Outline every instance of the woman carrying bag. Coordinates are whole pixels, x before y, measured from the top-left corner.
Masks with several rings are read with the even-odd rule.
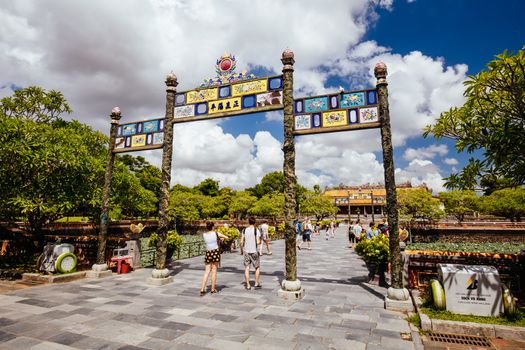
[[[211,270],[211,294],[217,293],[216,286],[216,280],[217,270],[220,265],[221,255],[220,248],[220,239],[228,239],[229,237],[223,234],[213,231],[214,226],[214,222],[207,221],[206,224],[207,232],[203,233],[203,237],[206,247],[206,251],[204,260],[205,264],[205,269],[201,284],[200,295],[203,296],[206,292],[206,287],[209,275]]]

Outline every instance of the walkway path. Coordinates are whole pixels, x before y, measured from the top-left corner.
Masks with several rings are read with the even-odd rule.
[[[203,271],[202,256],[173,263],[175,283],[159,287],[149,286],[146,281],[151,269],[142,269],[126,275],[118,275],[98,280],[84,280],[65,284],[41,286],[12,292],[0,296],[0,349],[205,349],[415,349],[417,344],[403,339],[401,334],[411,334],[403,314],[383,309],[385,289],[365,283],[367,271],[363,263],[347,245],[345,228],[341,227],[334,238],[327,241],[322,234],[313,238],[313,250],[298,250],[298,274],[306,291],[305,298],[297,302],[286,302],[277,296],[280,281],[284,274],[284,241],[272,243],[273,256],[262,256],[262,290],[244,290],[242,260],[239,254],[223,254],[223,264],[218,277],[219,294],[199,296],[199,284]]]

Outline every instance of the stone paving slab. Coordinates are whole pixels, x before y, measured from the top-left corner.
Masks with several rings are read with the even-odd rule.
[[[281,299],[277,293],[284,274],[284,241],[272,242],[273,255],[261,256],[261,277],[262,289],[247,291],[244,287],[242,257],[237,253],[224,253],[218,277],[219,294],[199,296],[199,285],[204,269],[202,256],[171,263],[175,282],[162,286],[153,286],[146,283],[152,269],[141,269],[125,275],[115,275],[102,279],[88,279],[57,285],[45,285],[13,291],[0,296],[0,349],[232,349],[416,349],[415,343],[401,339],[400,332],[411,332],[403,314],[384,309],[385,289],[365,282],[367,274],[366,266],[347,245],[346,226],[337,230],[336,237],[325,241],[324,234],[313,237],[312,250],[303,249],[298,252],[298,276],[307,292],[302,300],[294,302]]]

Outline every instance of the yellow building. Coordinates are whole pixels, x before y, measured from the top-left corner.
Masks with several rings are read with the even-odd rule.
[[[352,216],[353,215],[367,217],[372,214],[381,216],[386,214],[385,205],[386,207],[386,190],[382,184],[368,184],[361,186],[345,186],[341,185],[334,189],[326,188],[323,194],[332,198],[334,202],[339,208],[338,215],[348,215],[349,209]],[[405,183],[397,186],[397,188],[413,188],[411,183]]]

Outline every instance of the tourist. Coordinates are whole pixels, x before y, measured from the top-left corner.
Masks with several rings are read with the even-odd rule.
[[[301,222],[297,219],[294,221],[295,225],[297,237],[296,240],[296,245],[298,248],[301,237],[302,231],[302,227]]]
[[[379,233],[378,229],[375,227],[375,223],[374,222],[370,222],[369,224],[369,228],[366,229],[366,239],[370,239],[373,237],[377,236]]]
[[[302,242],[297,246],[299,250],[301,250],[302,244],[307,241],[307,249],[311,251],[311,236],[313,228],[309,218],[307,216],[304,222],[303,227]]]
[[[347,247],[351,248],[355,242],[355,237],[353,233],[353,221],[349,221],[348,228],[348,234],[349,246]]]
[[[355,244],[360,241],[361,235],[361,234],[363,230],[360,223],[360,220],[357,220],[355,224],[356,225],[353,225],[352,229],[355,240],[353,246],[355,249]]]
[[[240,245],[244,263],[245,271],[244,270],[246,284],[245,288],[251,291],[251,286],[249,276],[250,266],[253,266],[255,270],[255,288],[261,288],[260,281],[260,261],[259,252],[257,248],[261,243],[261,231],[255,227],[255,218],[251,217],[249,219],[249,226],[242,231]]]
[[[204,259],[205,265],[205,269],[203,277],[201,282],[200,295],[203,296],[206,292],[206,287],[209,275],[211,270],[211,293],[213,294],[217,292],[216,286],[216,282],[217,270],[220,265],[221,256],[219,248],[220,239],[228,239],[229,237],[223,234],[213,231],[214,226],[214,222],[207,221],[206,226],[207,232],[203,233],[203,239],[205,243],[206,247],[206,251]]]
[[[331,223],[330,224],[330,233],[332,238],[336,237],[335,236],[335,232],[337,225],[337,223],[335,219],[332,219]]]
[[[266,247],[267,253],[267,255],[272,255],[270,248],[270,247],[269,226],[269,224],[268,226],[266,219],[259,227],[259,228],[261,232],[261,237],[263,242]],[[259,255],[262,255],[262,252],[263,244],[261,244],[259,250]]]

